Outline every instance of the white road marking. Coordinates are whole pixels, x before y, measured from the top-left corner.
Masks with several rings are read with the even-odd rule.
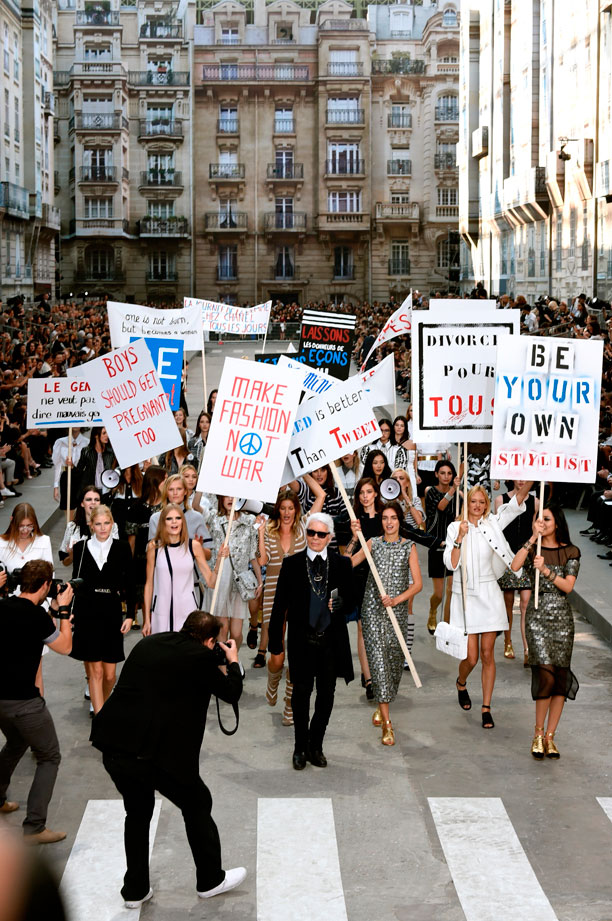
[[[501,799],[497,798],[450,798],[429,798],[429,804],[451,876],[467,921],[515,921],[520,918],[542,921],[557,921],[557,917],[539,883],[517,836]]]
[[[125,857],[123,841],[123,832],[125,813],[123,800],[89,800],[82,819],[70,856],[66,865],[60,886],[70,921],[138,921],[141,909],[125,909],[120,893],[125,869]],[[150,828],[149,854],[151,854],[161,808],[161,800],[156,800]]]
[[[612,823],[612,798],[608,797],[597,797],[598,802],[608,817]]]
[[[333,811],[331,799],[260,798],[258,802],[257,867],[257,921],[347,921],[336,839]]]

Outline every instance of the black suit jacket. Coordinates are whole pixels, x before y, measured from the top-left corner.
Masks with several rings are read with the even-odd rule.
[[[283,650],[284,623],[286,619],[288,630],[288,653],[290,673],[293,681],[299,680],[305,663],[306,635],[309,628],[310,587],[307,570],[307,551],[305,550],[286,558],[283,562],[279,576],[269,626],[269,652],[279,655]],[[339,611],[331,612],[330,632],[336,666],[336,676],[344,678],[347,683],[354,678],[351,650],[345,616],[345,612],[353,609],[355,602],[355,581],[350,560],[328,549],[329,565],[327,598],[336,587],[343,604]]]
[[[153,635],[140,641],[134,648],[123,666],[119,680],[112,694],[93,720],[90,739],[95,747],[101,750],[149,759],[181,781],[199,773],[199,756],[205,728],[208,705],[212,694],[229,703],[238,702],[242,691],[242,678],[238,664],[229,665],[226,676],[219,670],[212,651],[185,633],[170,632]]]

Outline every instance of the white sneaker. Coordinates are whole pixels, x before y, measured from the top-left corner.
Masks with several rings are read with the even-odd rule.
[[[152,898],[154,889],[150,888],[148,893],[142,898],[138,900],[124,900],[124,904],[125,908],[130,909],[136,909],[140,907],[143,903]]]
[[[246,877],[248,871],[243,867],[237,867],[229,870],[225,872],[225,878],[222,883],[212,889],[202,892],[198,891],[197,894],[200,898],[208,898],[222,894],[240,885]]]
[[[4,487],[4,488],[0,489],[0,495],[3,497],[15,497],[16,494],[8,488]]]

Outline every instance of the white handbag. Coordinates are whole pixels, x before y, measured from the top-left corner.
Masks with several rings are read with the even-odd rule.
[[[440,621],[436,627],[435,633],[436,647],[439,651],[461,660],[465,659],[467,656],[468,634],[456,626],[452,626],[444,621]]]

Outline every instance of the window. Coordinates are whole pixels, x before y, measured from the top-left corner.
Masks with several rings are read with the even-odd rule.
[[[14,33],[13,40],[13,53],[14,75],[14,79],[17,80],[19,79],[20,71],[20,64],[19,60],[20,54],[19,37],[17,33]]]
[[[575,257],[576,253],[577,216],[575,208],[571,207],[570,214],[569,228],[570,232],[569,237],[569,244],[568,257]]]
[[[443,17],[443,21],[442,23],[444,27],[457,27],[457,13],[453,10],[444,10]]]
[[[441,121],[458,121],[458,99],[457,95],[447,94],[439,97],[437,102],[435,114],[436,120]]]
[[[560,272],[562,270],[563,260],[563,248],[562,244],[563,234],[563,214],[561,210],[559,210],[556,215],[555,248],[555,269]]]
[[[113,95],[93,95],[91,96],[84,96],[83,101],[83,107],[84,113],[93,114],[101,113],[106,114],[112,114],[114,111]]]
[[[239,44],[239,31],[237,27],[226,27],[221,29],[221,44],[228,45],[235,45]]]
[[[218,132],[235,133],[238,131],[238,112],[237,107],[220,106],[219,111]]]
[[[112,60],[112,49],[110,44],[108,45],[91,45],[85,46],[84,55],[86,61],[107,61]]]
[[[163,154],[149,154],[148,159],[148,182],[151,184],[172,184],[174,175],[174,153],[165,153]]]
[[[290,108],[276,107],[275,114],[274,133],[293,133],[294,129],[293,122],[293,110]]]
[[[236,215],[238,208],[238,204],[237,199],[233,198],[219,201],[219,229],[235,229],[238,225],[238,220]]]
[[[527,267],[527,273],[528,277],[535,277],[535,228],[533,224],[531,224],[528,229]]]
[[[546,225],[542,224],[540,226],[540,243],[539,266],[539,275],[544,277],[547,273],[547,234]]]
[[[508,276],[508,231],[501,233],[500,240],[500,276]]]
[[[458,190],[455,188],[437,187],[437,205],[436,212],[437,216],[456,216],[458,208]]]
[[[292,179],[294,172],[293,167],[294,159],[293,161],[294,153],[292,148],[277,148],[275,151],[275,157],[274,172],[275,178],[281,178]]]
[[[328,158],[326,171],[328,174],[345,175],[357,174],[363,172],[363,165],[359,159],[360,148],[358,143],[347,143],[333,142],[328,144]]]
[[[83,152],[83,164],[82,179],[85,181],[108,181],[114,178],[114,174],[112,168],[112,149],[108,148],[86,148]]]
[[[393,275],[410,274],[409,245],[408,241],[398,240],[391,243],[391,252],[389,264],[389,274]]]
[[[174,216],[174,209],[175,205],[174,201],[168,201],[148,200],[147,205],[147,212],[148,216],[164,219]]]
[[[275,227],[279,229],[292,229],[294,226],[294,201],[292,197],[276,197],[275,202]]]
[[[410,195],[407,193],[391,193],[391,204],[406,204],[410,203]]]
[[[18,232],[15,235],[15,274],[17,278],[21,277],[21,236]]]
[[[359,97],[329,97],[327,104],[327,122],[333,124],[341,124],[345,123],[354,124],[360,124],[363,120],[363,113],[359,106]]]
[[[20,117],[20,100],[18,96],[14,96],[14,136],[16,141],[19,141]]]
[[[11,233],[8,231],[6,231],[5,236],[5,275],[10,276],[11,274]]]
[[[388,121],[389,127],[398,128],[411,128],[412,122],[409,105],[405,103],[397,103],[391,105],[391,113]]]
[[[347,213],[359,213],[361,210],[361,193],[358,191],[330,191],[328,194],[328,211],[334,213],[344,212]]]
[[[114,253],[110,247],[90,247],[86,253],[86,269],[88,277],[95,280],[111,280],[114,275]]]
[[[391,10],[391,21],[390,25],[392,38],[406,38],[412,35],[412,13],[408,10]]]
[[[238,275],[237,258],[237,245],[221,245],[218,249],[218,280],[232,280],[237,279]]]
[[[9,91],[5,89],[4,94],[4,134],[7,138],[10,136],[10,96]]]
[[[275,278],[288,279],[292,279],[295,273],[294,266],[294,248],[291,246],[278,247],[275,264]]]
[[[436,146],[435,165],[436,168],[453,168],[457,166],[456,157],[456,143],[450,143],[438,141]]]
[[[391,152],[392,158],[388,163],[388,175],[402,175],[411,176],[411,169],[410,148],[393,148]]]
[[[589,267],[589,240],[588,217],[588,208],[586,204],[583,207],[583,227],[581,251],[581,270],[587,271]]]
[[[276,24],[276,33],[275,44],[290,44],[294,42],[292,24],[285,22]]]
[[[149,254],[149,279],[157,281],[166,281],[175,279],[175,263],[174,254],[170,254],[165,251],[155,251]]]
[[[3,49],[4,71],[8,74],[10,71],[9,39],[9,32],[8,27],[5,23],[4,28],[4,42]]]
[[[146,130],[147,134],[170,134],[174,130],[173,121],[173,105],[152,104],[147,107],[146,118]]]
[[[351,247],[345,246],[336,246],[334,249],[334,278],[351,279],[354,275],[353,251]]]
[[[336,50],[331,49],[329,55],[328,74],[338,76],[358,76],[362,68],[357,60],[358,54],[357,49]]]
[[[85,219],[112,219],[113,215],[113,201],[112,197],[98,198],[86,198],[84,200],[84,215]]]

